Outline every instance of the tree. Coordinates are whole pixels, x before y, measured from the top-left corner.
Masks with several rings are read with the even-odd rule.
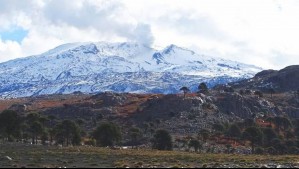
[[[248,118],[243,121],[244,127],[248,128],[249,127],[255,126],[255,123],[253,119],[250,119]]]
[[[273,96],[273,95],[275,92],[276,91],[272,88],[270,88],[269,91],[271,95],[271,100]]]
[[[280,117],[276,116],[278,117],[274,117],[273,121],[275,125],[277,131],[283,130],[287,130],[291,128],[292,126],[292,124],[288,118],[284,117]]]
[[[195,152],[198,152],[199,149],[202,149],[202,143],[200,141],[194,139],[190,140],[190,141],[188,145],[190,149],[192,146],[194,148]]]
[[[263,97],[263,93],[260,91],[255,91],[254,94],[260,97]]]
[[[189,88],[184,86],[184,87],[181,88],[180,91],[183,91],[184,95],[184,99],[185,98],[187,93],[191,91],[190,90]]]
[[[226,149],[228,155],[229,154],[230,154],[232,146],[231,144],[227,144],[226,146],[227,150]]]
[[[223,133],[225,130],[225,128],[222,124],[216,123],[214,124],[212,125],[214,126],[212,126],[215,131],[221,133]]]
[[[204,94],[208,92],[208,88],[206,83],[202,82],[204,83],[200,83],[200,86],[199,84],[198,89],[200,93],[204,93]]]
[[[64,120],[64,121],[57,125],[55,131],[56,129],[56,138],[57,142],[61,143],[62,145],[66,144],[66,146],[69,146],[70,144],[75,145],[79,145],[81,142],[80,129],[78,125],[74,122],[69,120]]]
[[[255,154],[259,154],[260,155],[264,154],[264,149],[261,147],[257,147],[255,151]]]
[[[274,118],[272,117],[268,117],[265,121],[269,122],[271,127],[272,127],[272,125],[274,122]]]
[[[0,115],[0,136],[1,134],[3,138],[9,141],[12,141],[13,139],[14,138],[19,137],[21,133],[21,119],[17,113],[17,112],[9,110],[4,110]]]
[[[50,138],[50,143],[53,144],[53,138],[55,137],[56,133],[56,132],[55,128],[50,128],[48,131]]]
[[[132,145],[136,145],[135,146],[138,144],[139,138],[140,140],[142,133],[141,135],[141,130],[138,128],[134,128],[136,127],[132,128],[129,130],[129,133],[131,140]]]
[[[227,132],[227,135],[232,138],[237,139],[235,138],[239,138],[243,135],[242,134],[241,130],[238,125],[234,124],[232,124],[229,128]]]
[[[50,138],[49,137],[48,138],[49,134],[47,130],[44,130],[41,135],[41,141],[43,145],[46,145],[46,141]]]
[[[26,116],[26,120],[29,125],[31,125],[35,122],[39,121],[40,117],[40,114],[36,113],[31,113]]]
[[[245,91],[241,89],[239,92],[240,95],[244,95],[245,93]]]
[[[97,146],[102,146],[104,147],[109,146],[113,146],[121,141],[121,133],[119,128],[116,124],[110,123],[104,122],[106,123],[103,123],[94,131],[92,135],[95,140],[96,140],[97,144]]]
[[[199,137],[200,137],[202,141],[206,142],[208,139],[210,135],[210,132],[207,130],[206,129],[202,129],[199,133]]]
[[[264,137],[264,141],[263,139],[264,146],[270,147],[271,145],[272,147],[271,142],[274,138],[277,138],[277,135],[275,131],[271,128],[263,128],[262,130]]]
[[[149,122],[148,124],[147,122],[143,124],[144,132],[146,134],[147,134],[149,129],[150,129],[150,127]]]
[[[254,150],[255,146],[256,146],[262,142],[263,138],[263,134],[261,130],[259,128],[255,127],[251,127],[247,128],[243,133],[242,136],[243,139],[248,140],[251,142],[252,152],[253,154],[254,152]]]
[[[294,133],[297,138],[299,139],[299,125],[295,127],[295,133]]]
[[[30,125],[30,129],[29,129],[31,133],[32,139],[32,144],[37,144],[38,142],[38,136],[42,135],[42,134],[44,131],[44,129],[41,123],[37,121],[34,121],[36,122],[32,122],[34,123]]]
[[[291,129],[293,127],[291,121],[286,117],[281,117],[281,121],[283,130],[285,131]]]
[[[157,130],[152,141],[153,143],[153,149],[164,150],[172,150],[173,148],[172,138],[168,131],[164,130]]]
[[[287,152],[287,147],[285,145],[284,146],[282,142],[279,138],[275,138],[271,141],[271,145],[275,148],[278,153],[279,154],[283,154],[286,150]]]

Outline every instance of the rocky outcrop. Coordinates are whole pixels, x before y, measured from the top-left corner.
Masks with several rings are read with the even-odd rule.
[[[15,111],[19,113],[24,113],[27,109],[27,105],[23,104],[14,104],[7,109]]]
[[[250,118],[252,118],[258,115],[262,115],[266,113],[270,113],[275,114],[281,113],[282,112],[277,112],[277,110],[273,104],[263,98],[261,98],[257,96],[251,95],[247,96],[243,96],[237,93],[222,93],[221,95],[217,96],[217,100],[215,103],[217,106],[220,112],[230,115],[235,115],[243,119]]]
[[[101,103],[107,107],[110,106],[119,106],[125,104],[128,100],[127,95],[126,93],[118,94],[120,93],[104,92],[106,93],[102,93],[92,96],[91,99],[99,101],[101,101]]]
[[[149,99],[144,103],[140,106],[138,116],[142,115],[144,119],[149,118],[166,118],[174,116],[176,116],[181,112],[185,112],[183,111],[190,112],[196,112],[198,113],[202,111],[201,107],[204,101],[199,97],[188,97],[184,98],[182,95],[165,95],[165,96]]]

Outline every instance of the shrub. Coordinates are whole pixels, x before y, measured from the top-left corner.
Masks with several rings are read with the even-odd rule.
[[[260,155],[264,153],[264,149],[260,147],[256,147],[258,148],[255,148],[255,154],[259,154]]]
[[[298,155],[299,155],[299,148],[298,148],[294,146],[293,146],[289,148],[288,151],[289,154]]]

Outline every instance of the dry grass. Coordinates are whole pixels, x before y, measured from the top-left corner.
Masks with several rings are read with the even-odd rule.
[[[283,165],[284,164],[297,165],[299,162],[299,156],[256,156],[252,155],[248,156],[242,155],[212,154],[197,154],[184,152],[166,151],[142,150],[113,150],[106,148],[84,147],[63,148],[38,146],[18,145],[6,144],[8,145],[1,145],[0,156],[0,167],[39,167],[97,167],[166,167],[201,167],[205,166],[210,167],[221,167],[225,165],[230,165],[233,167],[253,167],[270,163],[279,164]],[[14,160],[10,161],[3,157],[10,156]]]

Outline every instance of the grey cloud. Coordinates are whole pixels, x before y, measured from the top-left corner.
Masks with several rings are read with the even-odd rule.
[[[151,45],[154,40],[151,30],[150,25],[144,24],[137,24],[137,26],[125,20],[119,20],[119,18],[123,18],[122,13],[125,10],[122,4],[118,1],[99,1],[100,4],[96,5],[88,0],[82,0],[79,2],[83,3],[79,6],[70,2],[69,0],[51,0],[45,7],[44,11],[44,15],[46,19],[55,25],[66,25],[73,26],[80,29],[94,28],[100,33],[106,35],[115,35],[126,38],[129,40],[134,41],[147,45]]]
[[[17,20],[18,17],[22,15],[21,14],[24,16],[28,16],[32,13],[33,9],[36,9],[37,5],[35,0],[30,1],[28,0],[0,0],[0,20],[1,24],[0,25],[0,29],[8,29],[12,26],[20,26]]]
[[[24,0],[0,0],[0,15],[2,15],[18,11],[28,11],[29,8],[34,6],[34,1]]]
[[[154,40],[154,35],[153,37],[150,25],[146,24],[138,24],[136,28],[133,33],[133,40],[139,43],[147,46],[151,46],[153,44]]]
[[[113,20],[112,15],[117,12],[120,7],[120,3],[103,3],[102,2],[100,6],[96,6],[89,1],[85,0],[80,1],[82,4],[78,7],[76,3],[72,3],[68,0],[52,0],[44,7],[44,14],[46,19],[55,24],[65,24],[79,28],[94,27],[102,27],[106,28],[106,27],[118,24]],[[103,1],[98,1],[101,2]]]
[[[24,14],[31,19],[33,27],[46,30],[52,26],[57,27],[74,27],[80,30],[85,31],[92,29],[97,31],[99,37],[120,37],[125,38],[130,41],[134,41],[140,43],[150,46],[154,40],[151,30],[151,26],[146,24],[130,22],[126,19],[131,16],[122,16],[127,10],[120,0],[78,0],[74,1],[66,0],[43,0],[44,5],[39,5],[37,0],[0,0],[0,21],[9,21],[10,25],[17,25],[15,18],[21,14]],[[135,20],[134,18],[130,18],[128,19]]]

